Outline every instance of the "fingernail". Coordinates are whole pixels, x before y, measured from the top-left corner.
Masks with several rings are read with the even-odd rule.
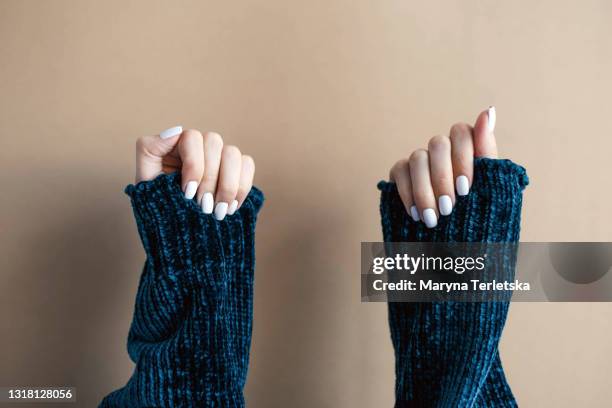
[[[219,202],[216,206],[214,212],[215,218],[219,221],[223,220],[225,217],[227,213],[228,209],[228,203],[223,202]]]
[[[410,214],[413,220],[416,222],[420,221],[420,218],[418,210],[416,206],[414,205],[410,207]]]
[[[491,133],[494,131],[496,123],[496,110],[494,106],[490,106],[488,109],[488,115],[487,130]]]
[[[175,126],[170,128],[169,128],[161,132],[160,133],[159,135],[161,139],[167,139],[177,135],[181,134],[183,130],[182,126]]]
[[[189,181],[186,186],[184,196],[185,194],[185,198],[189,200],[193,199],[197,191],[198,183],[195,181]]]
[[[440,214],[446,216],[451,214],[453,205],[451,197],[448,195],[443,195],[439,197],[438,202],[439,206]]]
[[[212,193],[208,192],[203,195],[201,204],[202,210],[205,214],[210,214],[213,212],[214,204],[214,199]]]
[[[228,215],[233,215],[236,211],[238,206],[238,202],[237,200],[233,200],[229,206],[228,211],[227,210]]]
[[[466,196],[469,192],[469,181],[466,175],[461,175],[456,178],[456,186],[457,194],[460,196]]]
[[[437,224],[437,218],[436,214],[434,210],[430,208],[428,208],[423,211],[423,220],[427,227],[430,228],[434,228]]]

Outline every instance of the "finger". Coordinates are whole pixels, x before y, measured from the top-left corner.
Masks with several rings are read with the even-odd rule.
[[[136,147],[136,173],[135,182],[151,180],[163,173],[162,158],[170,153],[176,145],[183,130],[181,126],[176,126],[160,132],[158,135],[141,137],[137,140]]]
[[[238,189],[235,200],[230,205],[228,212],[229,215],[233,215],[237,209],[241,207],[244,201],[252,188],[255,170],[255,166],[253,158],[247,155],[242,155],[241,164],[242,167],[239,180]]]
[[[421,149],[412,153],[409,160],[409,164],[412,188],[412,193],[421,218],[428,228],[432,228],[436,226],[438,217],[435,200],[435,197],[431,182],[429,160],[429,155],[427,150]]]
[[[428,146],[430,170],[433,190],[434,194],[437,199],[439,213],[444,216],[450,215],[452,211],[455,200],[453,181],[453,173],[451,157],[451,145],[449,137],[443,136],[436,136],[430,140]]]
[[[411,182],[409,160],[405,159],[397,162],[392,168],[390,172],[390,181],[395,183],[399,194],[407,212],[416,223],[420,220],[419,212],[414,202],[412,191],[412,186]]]
[[[214,208],[215,196],[219,173],[219,169],[221,161],[221,155],[223,147],[223,139],[218,133],[212,132],[208,132],[203,136],[204,152],[204,173],[197,194],[197,198],[201,205],[203,213],[211,214]]]
[[[181,176],[182,182],[182,187],[186,199],[193,199],[196,193],[204,172],[204,159],[203,136],[198,130],[189,129],[184,131],[181,136],[178,143],[178,150],[180,158],[182,162]]]
[[[452,126],[450,132],[451,149],[452,165],[456,191],[458,196],[464,196],[468,194],[473,180],[473,168],[474,150],[472,134],[473,130],[471,126],[464,123],[459,123]]]
[[[242,166],[241,164],[242,156],[240,150],[235,146],[225,146],[222,152],[219,178],[216,196],[215,194],[216,203],[214,211],[215,218],[220,221],[224,219],[227,214],[230,204],[235,200],[238,190],[241,170]]]
[[[498,156],[496,141],[494,133],[496,122],[496,111],[495,107],[491,106],[487,110],[480,113],[474,126],[474,153],[475,157],[497,158]]]

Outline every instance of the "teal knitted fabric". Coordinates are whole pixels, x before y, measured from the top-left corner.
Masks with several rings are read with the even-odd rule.
[[[517,407],[516,402],[506,381],[498,352],[498,345],[509,307],[508,302],[472,303],[442,302],[422,303],[390,303],[388,307],[391,335],[396,361],[396,408],[415,407],[453,408],[460,407]],[[459,197],[451,215],[440,219],[437,227],[429,229],[419,222],[414,222],[403,205],[394,184],[381,182],[381,212],[384,241],[389,242],[515,242],[519,240],[522,192],[528,182],[525,169],[509,161],[479,158],[474,161],[474,180],[470,193],[464,197]]]
[[[240,209],[222,221],[216,221],[213,216],[204,214],[194,200],[186,200],[181,190],[180,174],[176,173],[126,187],[126,193],[130,196],[146,258],[136,298],[134,315],[128,338],[128,353],[137,366],[126,386],[110,394],[101,403],[101,408],[164,407],[222,407],[237,408],[245,406],[243,391],[247,374],[252,327],[252,313],[254,258],[254,234],[257,214],[263,202],[263,194],[254,187]]]

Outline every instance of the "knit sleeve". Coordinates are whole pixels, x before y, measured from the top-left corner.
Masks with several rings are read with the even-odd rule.
[[[505,322],[509,304],[505,302],[473,303],[440,302],[422,303],[395,303],[389,302],[389,321],[396,362],[396,408],[412,406],[443,407],[515,407],[516,403],[504,376],[498,353],[498,344]],[[525,169],[508,160],[477,158],[474,163],[473,185],[468,196],[458,197],[451,215],[440,219],[437,227],[429,230],[422,222],[415,222],[406,212],[394,183],[379,182],[381,193],[381,213],[383,234],[385,242],[515,242],[519,241],[522,193],[528,181]]]
[[[146,257],[136,296],[134,315],[128,337],[128,353],[136,365],[132,376],[126,386],[112,393],[103,400],[100,407],[225,407],[238,408],[244,406],[243,390],[246,379],[251,338],[254,259],[254,237],[257,214],[263,202],[263,193],[254,187],[239,210],[222,221],[215,220],[213,216],[204,214],[194,200],[186,200],[181,190],[180,174],[176,173],[126,187],[126,193],[130,198]]]

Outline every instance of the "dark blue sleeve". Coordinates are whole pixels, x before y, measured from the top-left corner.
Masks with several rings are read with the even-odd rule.
[[[243,389],[245,384],[248,366],[252,327],[252,309],[254,266],[254,237],[257,214],[263,202],[263,194],[256,188],[252,189],[246,200],[237,212],[221,221],[216,221],[213,216],[204,214],[194,200],[185,200],[180,187],[180,174],[176,173],[126,187],[126,192],[130,198],[146,257],[136,297],[134,315],[128,338],[128,352],[135,365],[133,374],[126,386],[112,393],[102,401],[100,407],[244,407]]]
[[[440,302],[424,303],[393,303],[388,304],[390,328],[396,363],[396,407],[515,407],[516,403],[504,376],[498,352],[498,344],[506,319],[509,304],[505,302],[473,303]],[[473,185],[468,196],[459,197],[451,215],[440,219],[437,227],[429,229],[421,222],[415,222],[407,213],[393,183],[379,182],[381,193],[381,213],[383,234],[385,242],[518,242],[519,238],[523,189],[529,182],[524,168],[509,161],[479,158],[474,161]]]

